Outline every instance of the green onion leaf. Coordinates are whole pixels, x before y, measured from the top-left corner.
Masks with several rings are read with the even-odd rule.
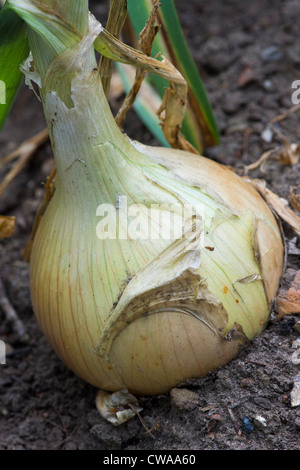
[[[25,60],[29,53],[29,47],[28,43],[25,23],[6,4],[0,12],[0,129],[2,128],[16,96],[23,78],[23,74],[20,70],[20,64]]]

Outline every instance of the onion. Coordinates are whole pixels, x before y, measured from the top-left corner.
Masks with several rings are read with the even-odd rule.
[[[34,312],[44,334],[64,363],[81,378],[100,389],[111,392],[127,389],[132,393],[149,395],[164,393],[187,378],[199,378],[230,361],[248,341],[261,333],[266,325],[283,268],[283,247],[280,230],[270,209],[253,187],[227,168],[203,157],[179,150],[146,146],[131,140],[117,127],[104,94],[99,74],[91,57],[93,41],[99,32],[97,24],[81,41],[54,59],[41,81],[41,94],[57,168],[56,190],[39,225],[34,239],[30,263],[31,292]],[[182,234],[178,237],[165,237],[169,215],[174,217],[174,227]],[[187,210],[187,217],[181,218],[182,209]]]

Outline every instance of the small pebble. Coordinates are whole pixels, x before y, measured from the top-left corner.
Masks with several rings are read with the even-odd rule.
[[[273,138],[273,132],[270,128],[266,128],[261,134],[261,136],[264,141],[264,142],[268,143],[272,142]]]
[[[300,321],[297,321],[294,325],[293,327],[296,332],[299,333],[300,333]]]
[[[294,341],[293,342],[291,347],[294,349],[296,349],[300,348],[300,338],[298,338]]]
[[[271,90],[273,87],[273,83],[272,81],[267,79],[268,80],[264,80],[263,85],[266,90]]]
[[[298,373],[295,378],[293,388],[291,392],[291,406],[294,407],[299,406],[300,404],[300,373]]]
[[[293,364],[296,365],[300,364],[300,349],[297,349],[292,355],[292,359],[291,359]]]
[[[262,428],[263,428],[267,427],[267,423],[266,419],[262,416],[261,415],[257,415],[254,417],[254,421],[257,426],[257,427]]]
[[[243,388],[247,388],[252,386],[253,384],[253,379],[249,378],[245,378],[241,380],[240,386]]]
[[[277,46],[273,45],[267,47],[261,51],[261,56],[264,61],[269,62],[274,62],[282,58],[283,54],[282,53],[278,48]]]
[[[288,240],[287,244],[288,254],[293,255],[299,255],[300,253],[300,248],[297,247],[297,243],[298,241],[297,237],[295,237],[290,240]]]

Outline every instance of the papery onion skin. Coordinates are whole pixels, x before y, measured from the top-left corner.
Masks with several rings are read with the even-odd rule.
[[[220,335],[214,334],[211,329],[194,317],[179,312],[175,312],[166,305],[163,312],[142,317],[134,321],[117,336],[113,344],[109,361],[106,361],[94,352],[103,328],[101,324],[101,312],[96,303],[99,296],[103,305],[100,278],[98,290],[94,277],[99,270],[102,258],[88,252],[88,241],[80,242],[80,237],[84,234],[80,214],[68,214],[70,208],[58,203],[54,199],[46,211],[35,239],[31,260],[31,275],[32,297],[35,314],[46,336],[57,353],[71,370],[88,382],[99,388],[111,391],[115,391],[125,387],[135,394],[153,394],[165,392],[187,378],[201,377],[232,359],[246,339],[251,339],[262,331],[268,318],[270,306],[269,302],[275,295],[281,272],[282,249],[279,239],[271,239],[273,252],[272,259],[268,254],[260,260],[263,271],[268,273],[270,281],[266,286],[270,298],[260,298],[261,292],[253,290],[248,301],[253,303],[252,333],[247,338],[235,322],[232,326],[236,332],[230,340],[221,337],[222,329],[226,327],[227,313],[220,325]],[[241,182],[240,194],[242,198],[249,190],[249,199],[256,203],[255,211],[260,205],[266,219],[274,224],[273,216],[259,196]],[[199,174],[209,176],[216,168],[216,164],[200,157],[198,158]],[[224,296],[234,296],[234,301],[240,310],[240,325],[244,320],[242,302],[231,287]],[[269,226],[265,223],[265,236],[268,242]],[[215,252],[206,251],[205,256],[214,256]],[[251,291],[255,283],[244,286]],[[223,176],[223,167],[217,167],[218,172]],[[258,299],[250,298],[257,293]],[[221,195],[222,185],[218,183]],[[234,238],[226,242],[234,243]],[[228,312],[229,319],[232,312]]]
[[[34,240],[31,258],[31,294],[35,314],[44,333],[57,353],[68,367],[86,381],[99,388],[110,391],[126,388],[133,393],[146,395],[163,393],[188,378],[201,377],[231,360],[238,352],[240,347],[263,330],[268,319],[271,301],[276,293],[282,269],[283,247],[279,230],[272,212],[254,189],[231,171],[213,161],[176,150],[146,147],[137,143],[133,145],[126,137],[116,134],[120,142],[102,144],[97,142],[98,122],[90,122],[91,116],[100,105],[101,85],[93,75],[80,79],[73,91],[74,108],[68,109],[56,95],[49,95],[45,108],[58,165],[58,178],[56,191],[41,221]],[[170,299],[159,306],[160,310],[153,314],[150,306],[155,289],[139,294],[146,309],[114,333],[112,325],[112,341],[106,357],[97,348],[106,326],[120,302],[126,286],[129,290],[135,278],[146,265],[150,266],[148,275],[151,282],[151,262],[171,244],[165,240],[99,240],[96,235],[96,208],[100,203],[114,202],[121,190],[137,202],[144,201],[146,194],[154,201],[172,203],[182,191],[183,200],[189,202],[204,198],[203,204],[210,202],[209,213],[218,214],[220,220],[208,215],[206,222],[213,230],[206,229],[204,245],[199,252],[199,269],[187,270],[182,275],[199,276],[199,299],[194,301],[191,295],[185,304],[170,287]],[[259,272],[265,278],[237,286],[234,281],[253,272]],[[80,141],[68,138],[81,132],[84,124],[85,130]],[[186,313],[193,308],[199,318]],[[161,175],[160,188],[154,175]],[[59,158],[60,152],[65,152],[63,162]],[[214,250],[204,249],[214,243]],[[155,298],[158,303],[162,294],[158,293]],[[241,249],[245,259],[238,254]]]
[[[56,190],[41,220],[34,239],[30,263],[31,296],[36,317],[45,335],[64,363],[80,377],[94,386],[111,392],[126,388],[132,393],[148,395],[163,393],[186,379],[201,377],[230,361],[244,344],[262,332],[268,319],[272,302],[277,290],[283,266],[283,247],[280,231],[271,210],[251,186],[225,167],[205,158],[177,150],[148,147],[132,142],[117,128],[105,97],[98,72],[78,67],[77,57],[71,50],[51,66],[42,89],[43,104],[57,168]],[[129,204],[151,205],[202,204],[204,219],[204,244],[197,247],[184,239],[174,242],[162,238],[155,240],[148,238],[135,240],[114,238],[102,240],[97,237],[97,206],[109,203],[119,210],[117,201],[120,195],[125,195]],[[69,81],[60,88],[58,78],[63,77],[65,57],[68,61]]]

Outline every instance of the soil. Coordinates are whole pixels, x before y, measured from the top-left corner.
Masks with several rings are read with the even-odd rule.
[[[70,372],[56,356],[41,333],[34,316],[30,299],[28,265],[22,254],[31,230],[35,212],[44,193],[44,183],[53,166],[52,147],[47,143],[36,152],[30,162],[14,180],[0,199],[0,214],[17,216],[17,225],[13,237],[1,241],[1,277],[7,297],[24,323],[29,339],[21,342],[0,309],[0,337],[7,345],[6,365],[0,365],[0,449],[127,450],[300,450],[300,406],[291,406],[291,391],[300,367],[292,362],[292,344],[300,335],[293,326],[299,319],[298,314],[284,316],[279,322],[275,305],[264,333],[252,342],[229,364],[201,379],[182,383],[168,394],[140,399],[143,412],[118,428],[103,420],[95,408],[95,389]],[[233,0],[189,0],[177,0],[176,4],[188,43],[209,95],[221,133],[221,145],[206,150],[204,154],[243,173],[245,166],[256,161],[265,151],[281,146],[283,136],[291,143],[298,143],[300,138],[299,113],[291,114],[270,131],[270,120],[293,107],[291,83],[300,78],[300,51],[297,19],[300,14],[300,3],[296,0],[254,0],[250,2],[237,2]],[[39,100],[23,85],[0,137],[0,152],[2,157],[46,126]],[[285,198],[289,198],[289,188],[299,184],[300,164],[284,165],[276,161],[269,161],[264,167],[251,172],[251,176],[265,179],[270,189]],[[283,228],[287,244],[287,262],[280,289],[289,288],[300,265],[299,241],[295,232],[283,221]],[[158,144],[132,111],[125,124],[125,131],[133,138],[152,145]],[[92,2],[91,8],[101,22],[105,23],[108,1]]]

